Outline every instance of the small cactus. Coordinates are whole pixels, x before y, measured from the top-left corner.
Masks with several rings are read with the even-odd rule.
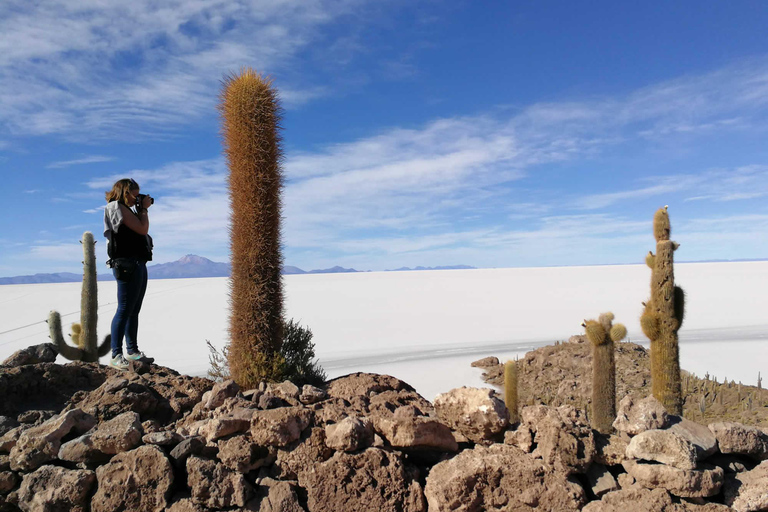
[[[612,432],[612,424],[616,417],[615,353],[614,342],[618,342],[626,336],[627,330],[622,324],[611,325],[615,315],[611,313],[602,313],[597,320],[585,320],[582,325],[585,329],[587,337],[592,345],[592,408],[590,421],[594,428],[604,434]]]
[[[111,335],[107,335],[99,347],[96,330],[98,305],[97,294],[96,263],[94,248],[95,243],[92,232],[85,232],[81,241],[84,254],[84,272],[81,296],[81,321],[72,325],[72,332],[71,336],[76,347],[72,347],[65,342],[62,333],[60,314],[56,311],[51,311],[48,320],[50,336],[59,353],[67,359],[88,362],[96,362],[110,351],[111,343]]]
[[[519,422],[518,405],[518,375],[516,361],[506,361],[504,369],[504,380],[505,402],[509,415],[509,421],[511,425]]]

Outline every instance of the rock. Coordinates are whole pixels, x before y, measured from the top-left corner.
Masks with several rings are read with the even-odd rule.
[[[397,409],[407,406],[412,406],[418,416],[435,416],[435,410],[432,404],[416,392],[403,390],[397,391],[393,391],[389,390],[378,393],[370,398],[367,405],[371,417],[382,416],[391,416]]]
[[[129,366],[128,371],[139,375],[143,375],[149,373],[151,370],[151,366],[150,362],[143,360],[129,360]]]
[[[695,469],[697,464],[697,456],[695,447],[688,441],[667,430],[646,430],[632,438],[626,450],[626,457],[651,461],[655,461],[682,469]]]
[[[290,402],[296,403],[299,399],[300,391],[297,386],[288,380],[287,380],[279,384],[271,384],[268,388],[268,392],[272,392],[276,396]]]
[[[625,512],[632,511],[655,512],[671,512],[678,509],[674,509],[671,496],[663,489],[653,489],[634,488],[630,489],[624,489],[608,493],[603,496],[601,500],[592,502],[586,505],[581,512]]]
[[[81,434],[91,429],[97,423],[95,418],[79,409],[74,409],[48,420],[39,426],[32,427],[24,431],[20,436],[15,446],[11,449],[10,456],[11,468],[15,471],[31,471],[56,458],[60,449],[62,438],[72,433]]]
[[[567,478],[563,473],[554,471],[539,460],[513,446],[497,444],[486,447],[479,445],[472,449],[464,450],[454,457],[433,466],[428,475],[425,490],[430,512],[459,510],[466,511],[546,510],[557,511],[579,511],[586,501],[585,491],[581,486]]]
[[[363,396],[366,397],[386,391],[415,391],[413,387],[402,381],[391,376],[367,373],[355,373],[336,378],[327,383],[327,392],[329,397],[334,398],[341,398],[347,400],[351,400],[355,397]]]
[[[477,360],[471,363],[471,367],[483,368],[487,368],[491,367],[498,366],[500,363],[498,358],[494,356],[489,356],[484,358]]]
[[[521,415],[521,424],[533,432],[536,447],[532,454],[536,457],[540,458],[548,465],[567,474],[585,472],[593,460],[596,452],[594,433],[579,411],[570,406],[563,406],[556,408],[544,406],[530,406],[522,408]]]
[[[9,455],[5,454],[0,454],[0,471],[9,471],[10,469],[10,460]]]
[[[150,445],[137,448],[131,451],[118,454],[106,464],[97,468],[98,488],[91,501],[91,512],[109,512],[120,510],[163,511],[167,508],[171,496],[174,477],[173,470],[170,462],[161,449],[155,446]]]
[[[685,470],[662,464],[648,464],[627,460],[622,464],[626,471],[642,486],[648,488],[665,488],[673,495],[683,497],[710,497],[719,493],[723,483],[724,475],[722,468],[707,464],[700,465],[700,469],[690,470]]]
[[[1,366],[12,367],[42,363],[54,363],[58,354],[58,352],[52,343],[45,343],[38,345],[32,346],[19,350],[3,361]]]
[[[415,471],[406,466],[400,454],[375,448],[370,448],[360,453],[353,454],[338,452],[331,458],[299,476],[299,485],[307,490],[308,508],[314,512],[361,511],[367,510],[378,511],[426,512],[424,496]]]
[[[297,494],[295,485],[288,482],[275,480],[270,478],[265,478],[260,481],[260,500],[258,503],[258,508],[250,507],[261,512],[305,512],[305,510],[301,505]]]
[[[288,407],[290,404],[281,398],[280,398],[269,392],[266,392],[261,394],[258,400],[258,408],[264,410],[280,408],[284,407]]]
[[[308,406],[307,408],[313,410],[316,426],[322,426],[331,423],[338,423],[348,416],[367,417],[370,413],[370,400],[366,397],[359,396],[349,400],[338,398],[331,398],[319,403]]]
[[[8,471],[0,471],[0,495],[4,495],[13,490],[18,482],[18,478],[14,472]]]
[[[191,456],[187,461],[188,484],[191,490],[193,502],[210,508],[217,509],[237,506],[243,507],[253,494],[253,488],[245,479],[243,475],[233,471],[223,465],[212,460]]]
[[[234,434],[243,433],[248,431],[251,425],[251,420],[246,418],[227,416],[229,417],[222,417],[209,420],[197,429],[197,435],[203,436],[209,442]]]
[[[724,499],[725,504],[740,512],[744,512],[763,511],[768,510],[768,461],[765,461],[750,471],[727,475],[724,487]]]
[[[596,432],[595,437],[595,442],[596,452],[593,461],[600,464],[607,465],[620,465],[626,458],[626,449],[629,443],[629,438],[625,435],[604,435]]]
[[[192,455],[197,455],[201,454],[205,446],[205,438],[198,436],[194,436],[183,440],[175,447],[171,450],[170,455],[174,465],[177,467],[186,467],[187,458]]]
[[[374,416],[373,422],[377,432],[385,438],[392,447],[408,450],[433,450],[443,452],[454,452],[458,450],[458,445],[450,428],[435,419],[420,415],[414,406],[404,406],[397,409],[392,416]]]
[[[291,407],[254,412],[250,425],[251,437],[255,443],[267,446],[284,446],[299,439],[302,431],[308,427],[311,421],[312,415],[311,411],[298,407]]]
[[[54,466],[46,465],[29,474],[25,475],[18,493],[18,507],[27,512],[49,512],[60,511],[87,512],[89,508],[88,504],[91,490],[96,481],[96,476],[93,471],[81,470],[71,470]]]
[[[23,432],[33,427],[30,425],[20,425],[20,426],[13,428],[0,437],[0,452],[10,452],[17,443]]]
[[[305,431],[300,440],[277,450],[277,459],[273,465],[273,472],[274,476],[283,480],[298,480],[304,472],[314,470],[315,465],[325,462],[334,454],[333,450],[326,445],[325,429],[319,427],[315,427]]]
[[[325,427],[325,442],[328,447],[338,451],[352,452],[369,447],[373,444],[373,439],[374,435],[373,428],[369,420],[355,417],[348,417],[338,423],[334,424],[330,424]]]
[[[733,422],[717,422],[709,425],[708,427],[715,437],[719,448],[720,452],[724,454],[729,454],[733,453],[753,456],[758,459],[768,459],[768,436],[764,432],[757,428]]]
[[[216,383],[211,390],[205,393],[202,400],[205,409],[210,410],[215,409],[223,404],[226,398],[235,397],[241,389],[234,380],[227,380],[227,381]]]
[[[62,445],[58,453],[58,458],[65,461],[91,463],[109,460],[115,454],[132,450],[141,444],[143,432],[139,415],[134,412],[127,412],[101,424],[88,433]]]
[[[568,343],[575,344],[583,344],[587,342],[587,339],[585,335],[573,335],[568,338]]]
[[[7,416],[0,416],[0,437],[4,436],[8,432],[13,429],[19,426],[19,422],[15,418]]]
[[[504,436],[504,444],[515,446],[519,448],[526,453],[530,453],[533,448],[533,433],[529,427],[525,425],[519,425],[515,431],[509,430],[505,431]]]
[[[218,458],[225,466],[234,471],[245,474],[251,471],[270,464],[274,461],[275,457],[267,447],[260,446],[253,442],[246,435],[238,435],[228,439],[219,441],[218,445],[219,449]]]
[[[592,493],[599,498],[605,494],[619,489],[619,486],[616,480],[603,464],[592,464],[585,475],[591,487]]]
[[[667,430],[691,442],[696,449],[697,455],[697,459],[701,462],[718,451],[716,438],[708,428],[685,418],[675,416],[671,416],[670,423]]]
[[[174,446],[183,441],[184,437],[177,433],[172,431],[160,431],[146,434],[142,437],[142,443],[162,446]]]
[[[171,505],[167,510],[167,512],[207,512],[208,509],[202,506],[195,503],[191,498],[187,497],[182,497],[178,498],[174,497],[173,503]]]
[[[751,470],[756,465],[753,459],[746,456],[735,454],[727,454],[717,453],[707,458],[706,462],[723,468],[726,473],[736,473]]]
[[[504,402],[495,397],[493,391],[488,388],[473,388],[464,387],[454,389],[446,393],[440,394],[435,398],[434,405],[438,418],[449,427],[458,431],[475,443],[488,443],[494,441],[498,435],[505,430],[509,421],[509,416]]]
[[[327,393],[323,390],[317,387],[307,384],[305,384],[302,389],[299,399],[302,403],[307,404],[312,404],[317,403],[324,400],[328,397]]]
[[[22,413],[17,417],[18,423],[23,424],[30,424],[33,426],[38,425],[57,415],[57,411],[47,411],[33,410]]]
[[[617,411],[616,419],[613,423],[613,427],[620,432],[624,432],[630,435],[637,435],[646,430],[659,429],[663,429],[669,425],[670,418],[663,406],[655,397],[649,396],[636,402],[632,395],[627,395],[620,402]]]

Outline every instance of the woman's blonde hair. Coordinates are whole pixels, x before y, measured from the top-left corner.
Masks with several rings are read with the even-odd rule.
[[[106,192],[106,202],[118,201],[128,206],[133,206],[128,203],[128,197],[131,190],[138,190],[140,188],[137,182],[130,178],[126,178],[117,181],[113,186],[111,190]]]

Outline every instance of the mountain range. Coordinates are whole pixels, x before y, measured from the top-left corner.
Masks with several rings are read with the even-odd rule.
[[[147,267],[149,279],[199,278],[208,277],[228,277],[230,273],[230,263],[215,262],[204,257],[189,254],[173,262],[151,265]],[[69,272],[61,272],[59,273],[41,273],[30,275],[0,278],[0,285],[9,284],[24,284],[74,282],[82,282],[82,275]],[[352,273],[360,271],[351,268],[345,268],[338,266],[325,269],[318,269],[306,271],[294,266],[285,265],[282,269],[282,275],[341,273]],[[463,265],[448,267],[417,267],[413,269],[406,267],[395,269],[396,271],[421,270],[470,269],[475,267]],[[105,269],[98,274],[97,279],[101,281],[114,279],[111,272]]]

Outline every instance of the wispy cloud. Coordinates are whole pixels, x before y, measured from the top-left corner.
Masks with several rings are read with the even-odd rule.
[[[113,157],[98,155],[92,155],[76,159],[64,161],[53,162],[47,165],[46,168],[51,169],[62,168],[80,165],[95,163],[109,162],[114,160]]]

